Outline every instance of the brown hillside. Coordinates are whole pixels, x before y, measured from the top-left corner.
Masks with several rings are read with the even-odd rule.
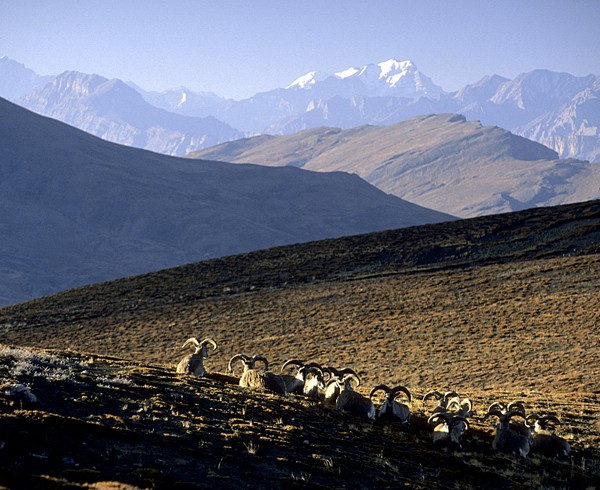
[[[291,357],[303,357],[340,365],[349,364],[359,369],[367,383],[397,380],[416,386],[453,386],[460,389],[508,386],[518,389],[559,390],[597,390],[600,367],[600,335],[597,329],[600,273],[600,202],[594,202],[413,228],[279,248],[203,262],[160,272],[73,290],[0,310],[0,341],[17,345],[78,350],[172,365],[182,354],[180,344],[190,336],[212,336],[220,345],[219,356],[211,361],[211,369],[223,372],[230,357],[237,352],[261,353],[277,364]]]
[[[29,446],[17,436],[32,431],[53,434],[66,429],[81,455],[79,473],[61,458],[78,459],[60,445],[62,455],[53,466],[43,457],[51,436],[37,441],[26,462],[40,474],[69,475],[70,481],[98,481],[106,476],[140,486],[167,486],[166,481],[188,482],[183,487],[244,484],[278,487],[305,484],[362,488],[376,483],[395,487],[399,482],[415,488],[477,488],[489,481],[498,488],[527,488],[545,485],[590,487],[600,473],[598,446],[600,442],[600,332],[597,328],[600,306],[600,202],[596,201],[278,248],[214,260],[69,291],[0,310],[0,344],[74,351],[58,355],[79,359],[75,386],[49,383],[4,352],[3,360],[13,367],[0,373],[0,378],[27,384],[48,406],[31,407],[8,398],[0,422],[0,440],[24,453]],[[238,352],[267,355],[274,369],[293,356],[357,369],[365,393],[377,383],[404,384],[414,393],[415,424],[408,435],[391,428],[391,449],[380,449],[390,429],[362,424],[293,398],[283,403],[275,396],[240,398],[240,388],[227,388],[221,375],[205,381],[182,380],[173,373],[184,340],[191,336],[215,338],[220,348],[205,363],[211,373],[224,373],[230,356]],[[571,442],[575,453],[569,465],[492,455],[489,448],[493,423],[482,419],[489,402],[522,399],[529,410],[557,414],[564,422],[559,432]],[[427,390],[451,388],[474,400],[476,409],[468,451],[459,455],[432,449],[424,422],[429,409],[417,401]],[[236,408],[222,416],[212,394],[223,400],[236,399]],[[194,463],[199,473],[217,480],[190,483]],[[89,429],[99,438],[97,451],[87,450]],[[249,462],[241,457],[257,446],[265,453]],[[6,465],[17,476],[28,467],[11,460]],[[327,419],[325,426],[315,422],[310,409]],[[92,382],[85,370],[109,380]],[[211,434],[204,446],[198,441],[206,430]],[[173,447],[184,448],[180,457]]]
[[[468,121],[458,114],[428,114],[387,126],[362,126],[345,130],[321,127],[281,136],[259,136],[221,144],[191,153],[187,157],[219,160],[234,163],[255,163],[268,166],[293,166],[320,172],[338,170],[354,173],[385,192],[426,207],[461,217],[471,217],[574,202],[598,198],[600,167],[576,160],[559,160],[557,153],[540,144],[494,126],[483,126],[479,121]]]

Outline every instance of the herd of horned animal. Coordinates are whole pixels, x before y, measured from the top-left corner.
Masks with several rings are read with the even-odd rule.
[[[339,369],[297,359],[288,360],[283,364],[279,373],[269,371],[269,362],[264,356],[237,354],[229,360],[228,371],[233,373],[233,366],[240,362],[244,366],[238,383],[242,387],[254,390],[263,390],[286,396],[290,394],[300,394],[333,406],[341,412],[347,412],[371,420],[379,419],[395,421],[405,428],[409,426],[411,413],[409,405],[395,399],[400,394],[404,394],[410,405],[413,396],[406,387],[399,385],[391,388],[384,384],[375,385],[368,398],[354,389],[360,385],[360,378],[354,370],[348,367]],[[554,428],[562,422],[554,415],[526,414],[524,403],[520,401],[507,403],[497,401],[491,404],[484,418],[498,417],[498,423],[492,443],[493,450],[523,457],[533,454],[555,459],[568,460],[570,456],[570,446],[566,440],[555,433]],[[438,401],[427,422],[432,426],[432,444],[462,450],[462,439],[469,426],[468,418],[474,413],[470,398],[462,398],[454,391],[441,392],[434,390],[425,394],[422,399],[423,407],[430,398]],[[216,342],[208,337],[201,341],[193,337],[185,341],[182,347],[194,346],[194,352],[184,357],[177,366],[176,373],[199,377],[207,376],[203,361],[209,357],[208,345],[212,346],[214,352],[217,348]],[[373,401],[374,395],[381,391],[385,397],[377,410]],[[284,373],[290,367],[295,369],[296,374]],[[261,363],[261,367],[256,366],[257,361]],[[517,417],[523,420],[512,420]]]

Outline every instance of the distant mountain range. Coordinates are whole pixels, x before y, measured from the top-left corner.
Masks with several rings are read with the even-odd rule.
[[[5,56],[0,57],[0,97],[15,101],[21,97],[38,88],[42,87],[53,80],[55,76],[42,76],[37,74],[32,70],[25,67],[24,65]]]
[[[571,159],[559,159],[556,151],[497,127],[483,126],[478,122],[469,122],[461,115],[443,114],[416,117],[390,126],[362,126],[345,130],[321,127],[283,136],[259,136],[226,143],[190,154],[189,157],[220,160],[236,163],[259,163],[271,166],[291,166],[318,171],[342,171],[354,173],[386,192],[423,206],[444,211],[456,216],[469,217],[596,199],[600,196],[600,165]]]
[[[191,118],[186,120],[170,119],[164,114],[142,107],[140,100],[125,90],[126,85],[119,81],[102,79],[95,85],[108,84],[101,92],[83,92],[77,89],[97,76],[68,72],[57,77],[73,79],[71,84],[48,82],[48,77],[39,77],[22,65],[5,57],[0,59],[0,95],[42,114],[57,118],[104,138],[168,154],[178,155],[244,136],[260,134],[290,134],[315,127],[330,126],[346,129],[364,124],[390,125],[416,116],[435,113],[456,113],[486,125],[495,125],[555,149],[561,158],[576,158],[600,163],[600,76],[592,75],[580,77],[540,69],[521,74],[511,80],[497,75],[488,76],[455,92],[446,93],[410,61],[389,60],[360,67],[352,67],[334,74],[309,72],[285,87],[257,94],[242,101],[225,100],[212,93],[196,93],[181,88],[161,93],[147,92],[130,82],[127,88],[136,89],[146,102],[158,108]],[[204,119],[210,115],[223,123]]]
[[[448,220],[451,216],[420,207],[383,192],[354,175],[338,172],[323,174],[290,167],[274,168],[177,158],[111,143],[52,119],[40,116],[0,98],[0,226],[3,238],[0,243],[0,304],[14,303],[77,286],[261,248]],[[108,92],[120,84],[93,77],[77,89],[95,94],[99,90]],[[75,84],[78,78],[66,75],[54,80]]]
[[[34,112],[54,118],[112,142],[172,155],[182,156],[191,151],[241,137],[243,134],[211,116],[205,117],[195,117],[178,114],[157,108],[144,100],[140,93],[118,79],[109,80],[97,75],[86,75],[74,72],[65,72],[43,87],[36,89],[27,95],[19,99],[20,104]]]

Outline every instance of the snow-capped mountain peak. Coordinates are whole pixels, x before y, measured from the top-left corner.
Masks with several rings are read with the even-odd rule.
[[[367,67],[365,67],[364,66],[362,70],[360,68],[352,67],[348,68],[348,69],[338,72],[336,72],[333,76],[339,79],[344,79],[349,78],[356,75],[358,73],[359,73]]]
[[[394,59],[389,59],[389,60],[382,62],[378,64],[381,70],[382,77],[386,77],[395,74],[401,73],[405,73],[411,70],[417,70],[416,65],[412,61],[408,60],[402,61],[398,61]]]
[[[354,95],[374,97],[383,96],[391,96],[413,98],[425,96],[436,99],[444,91],[426,76],[419,71],[414,63],[409,60],[399,61],[395,59],[390,59],[376,64],[372,63],[359,67],[351,67],[328,76],[320,72],[312,71],[298,78],[285,89],[309,89],[313,92],[318,92],[321,87],[330,95],[336,91],[335,87],[338,86],[339,94],[346,94],[350,88]]]
[[[319,82],[325,79],[328,75],[322,72],[316,71],[311,71],[298,78],[285,88],[288,89],[309,89]]]

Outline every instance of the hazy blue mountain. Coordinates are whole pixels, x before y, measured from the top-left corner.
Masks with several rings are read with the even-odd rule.
[[[600,198],[600,166],[572,159],[560,159],[556,151],[495,126],[482,126],[479,122],[467,121],[463,115],[442,114],[415,117],[397,124],[385,126],[361,126],[343,130],[336,128],[314,128],[289,135],[253,137],[226,143],[192,153],[190,157],[215,159],[231,162],[258,163],[271,166],[290,166],[319,171],[345,171],[354,173],[386,192],[430,208],[441,210],[460,217],[467,217],[513,211],[534,207],[583,201]]]
[[[452,217],[407,202],[383,192],[356,176],[341,172],[319,173],[290,167],[274,168],[178,158],[111,143],[52,119],[38,115],[0,98],[0,227],[3,238],[0,243],[0,304],[18,302],[72,287],[145,272],[215,257],[281,245],[447,220]],[[83,85],[95,93],[93,82],[102,87],[106,82],[94,78]]]
[[[555,149],[561,156],[576,155],[584,159],[594,162],[600,162],[600,76],[595,78],[592,84],[584,88],[573,97],[553,112],[546,113],[520,127],[516,131],[525,137],[532,139]]]
[[[37,74],[32,70],[26,67],[22,64],[3,55],[0,59],[0,96],[10,100],[15,101],[35,89],[41,87],[52,80],[54,76],[42,76]]]
[[[243,136],[240,132],[211,116],[202,118],[179,115],[156,107],[146,102],[138,92],[118,79],[109,80],[98,75],[91,75],[74,72],[65,72],[43,87],[35,90],[18,100],[21,105],[37,113],[54,118],[109,141],[171,155],[183,155],[189,152]]]
[[[196,92],[183,87],[178,87],[160,92],[144,90],[133,82],[127,82],[127,84],[141,94],[145,100],[154,106],[171,112],[184,115],[204,117],[209,114],[209,110],[226,100],[212,92]]]
[[[302,130],[322,126],[332,126],[346,129],[363,124],[390,125],[421,115],[436,113],[457,113],[486,125],[494,125],[552,147],[561,156],[600,162],[600,111],[594,111],[597,95],[597,75],[578,77],[565,73],[537,70],[521,74],[511,80],[497,75],[490,75],[453,93],[445,92],[411,62],[392,60],[344,70],[334,74],[310,72],[297,78],[285,87],[263,92],[243,100],[225,100],[212,93],[197,93],[181,88],[158,93],[146,91],[129,82],[146,101],[159,108],[182,115],[201,117],[211,116],[231,126],[230,130],[200,132],[203,136],[191,136],[177,129],[179,122],[164,130],[164,125],[151,123],[149,130],[141,130],[125,121],[116,111],[103,115],[99,122],[88,112],[76,121],[67,121],[96,134],[103,132],[112,140],[169,154],[183,155],[183,147],[205,147],[214,143],[215,132],[225,141],[247,135],[266,134],[290,134]],[[64,122],[68,111],[48,110]],[[41,103],[20,99],[20,103],[32,108]],[[48,91],[44,96],[51,100],[61,97]],[[0,96],[8,96],[6,90],[0,80]],[[138,114],[140,110],[123,107],[123,111]]]
[[[600,162],[600,112],[592,109],[597,96],[597,77],[592,75],[581,77],[544,70],[537,70],[519,75],[512,80],[496,75],[488,76],[453,93],[446,93],[436,86],[409,61],[401,62],[391,60],[380,64],[348,69],[334,75],[312,72],[303,75],[286,87],[259,94],[243,101],[226,101],[211,109],[214,116],[248,133],[287,134],[322,126],[331,126],[346,129],[364,124],[381,125],[394,124],[416,116],[434,113],[456,113],[465,115],[469,120],[478,120],[487,125],[495,125],[552,147],[563,158],[571,157]],[[386,76],[386,65],[397,68]],[[575,113],[585,114],[580,119]]]
[[[441,88],[433,83],[430,78],[418,70],[414,62],[391,59],[377,64],[370,64],[356,68],[352,67],[337,73],[329,74],[310,72],[300,77],[284,88],[280,88],[257,94],[247,99],[239,101],[227,100],[212,108],[209,113],[235,127],[243,131],[251,133],[276,131],[284,125],[284,121],[299,117],[324,104],[332,104],[331,99],[337,99],[383,97],[389,99],[406,99],[406,103],[419,98],[438,98],[444,93]],[[343,114],[331,114],[338,120],[344,120],[343,127],[348,127],[354,119],[344,119]],[[360,124],[367,122],[362,118]],[[297,123],[292,127],[299,127]]]
[[[562,158],[573,157],[599,162],[600,144],[600,112],[591,109],[597,96],[597,76],[576,77],[565,73],[557,73],[544,70],[537,70],[517,76],[513,81],[496,75],[487,77],[454,93],[440,95],[436,98],[425,97],[413,98],[386,96],[334,96],[311,101],[303,112],[286,116],[265,128],[265,132],[272,134],[289,134],[312,127],[333,126],[346,129],[363,124],[387,125],[397,123],[419,115],[434,113],[457,113],[465,115],[469,120],[478,120],[487,125],[495,125],[554,148]],[[580,119],[574,116],[577,111],[586,115]],[[567,118],[571,123],[564,123]]]

